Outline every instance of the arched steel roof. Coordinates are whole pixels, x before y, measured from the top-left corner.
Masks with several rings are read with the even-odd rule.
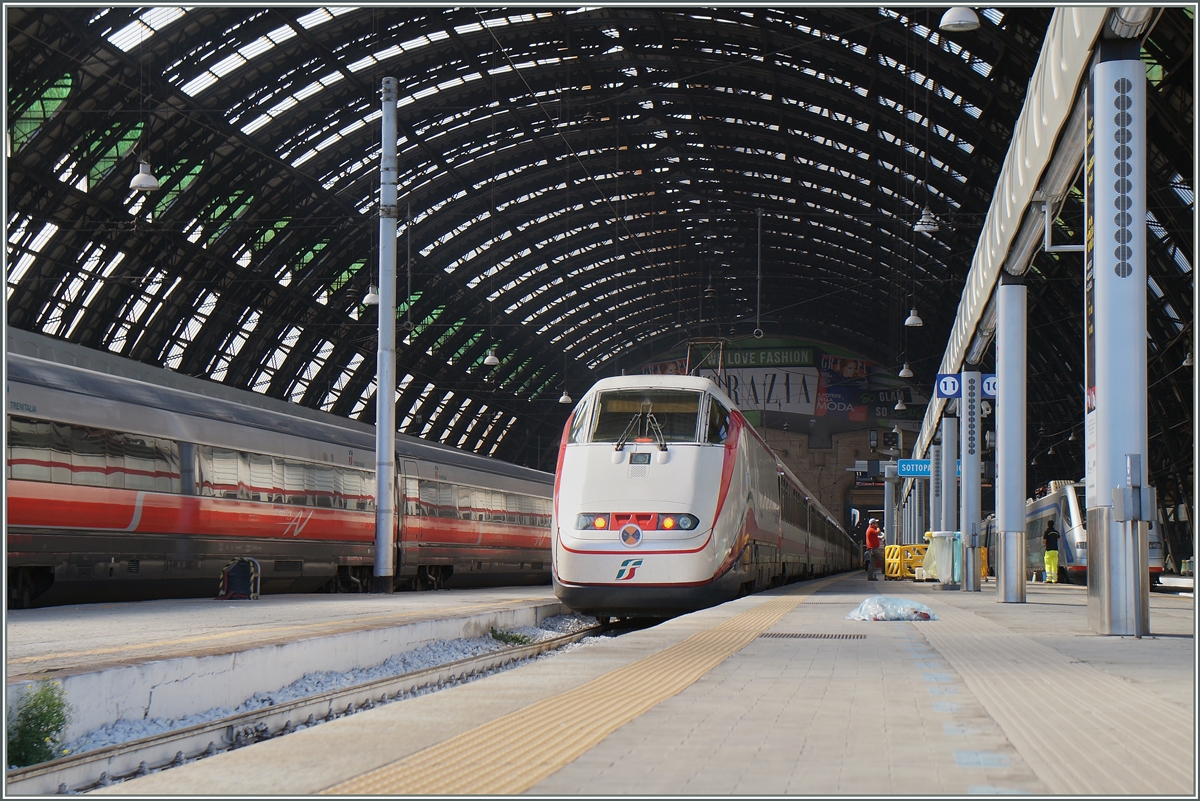
[[[1050,8],[984,9],[980,30],[950,35],[935,30],[942,8],[686,8],[235,8],[8,8],[8,313],[10,324],[370,422],[374,419],[375,308],[360,305],[376,272],[380,78],[400,79],[400,206],[401,300],[413,334],[400,331],[397,418],[406,432],[519,461],[544,459],[533,435],[562,423],[558,395],[637,364],[692,335],[747,334],[756,325],[759,209],[761,213],[762,326],[767,332],[837,342],[886,365],[910,361],[919,382],[929,384],[950,327],[976,239],[1051,15]],[[1185,9],[1167,9],[1143,47],[1151,75],[1152,192],[1152,379],[1168,384],[1154,414],[1190,421],[1190,378],[1169,371],[1190,348],[1192,307],[1192,21]],[[1042,254],[1031,272],[1036,347],[1031,349],[1031,425],[1063,430],[1080,416],[1079,268],[1067,258]],[[147,157],[163,188],[146,196],[127,189],[138,156]],[[935,234],[912,231],[926,204],[942,223]],[[915,304],[927,324],[907,332],[901,322]],[[489,370],[482,362],[492,344],[503,363]],[[411,246],[412,296],[402,282]],[[1069,198],[1062,219],[1080,212]]]

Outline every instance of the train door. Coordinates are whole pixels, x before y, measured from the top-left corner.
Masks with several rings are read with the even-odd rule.
[[[403,459],[401,475],[398,482],[397,524],[398,528],[397,536],[399,557],[397,561],[396,576],[414,576],[417,568],[417,555],[418,529],[420,525],[419,506],[420,500],[417,462]]]

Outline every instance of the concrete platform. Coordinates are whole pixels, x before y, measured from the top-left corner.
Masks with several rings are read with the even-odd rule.
[[[118,719],[177,718],[219,707],[234,707],[256,692],[276,690],[312,671],[341,671],[376,665],[390,657],[437,640],[481,636],[490,629],[533,625],[564,610],[549,586],[374,595],[269,595],[252,602],[190,599],[68,606],[11,611],[7,615],[6,659],[9,690],[43,677],[59,680],[74,711],[65,737],[66,741]]]
[[[997,605],[993,583],[977,594],[933,592],[927,584],[867,581],[858,573],[763,593],[451,689],[383,707],[99,791],[108,794],[302,794],[316,793],[753,794],[1194,794],[1194,612],[1191,599],[1153,595],[1150,639],[1099,637],[1087,632],[1084,587],[1030,585],[1027,605]],[[903,596],[928,603],[941,620],[920,623],[847,621],[845,615],[870,593]]]

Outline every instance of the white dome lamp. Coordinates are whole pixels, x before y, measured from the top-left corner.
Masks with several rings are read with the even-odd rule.
[[[927,204],[923,209],[919,220],[914,226],[914,231],[921,233],[934,233],[939,231],[940,229],[937,219]]]
[[[911,378],[915,375],[911,370],[908,362],[906,361],[898,374],[898,377],[905,378]]]
[[[149,163],[142,159],[139,160],[139,171],[131,180],[128,187],[133,190],[149,192],[159,190],[160,184],[156,177],[152,174]]]
[[[500,365],[500,361],[496,355],[495,347],[493,345],[489,350],[488,356],[484,359],[484,366],[493,367]]]
[[[379,305],[381,299],[376,286],[370,285],[368,294],[364,298],[363,303],[368,306],[375,305]]]
[[[573,400],[564,387],[563,392],[558,401],[561,404],[568,405],[573,403]]]
[[[894,407],[894,411],[906,411],[907,407],[903,400],[902,395],[898,400]]]
[[[911,309],[910,314],[903,324],[907,327],[923,327],[923,321],[918,314],[915,307]]]
[[[943,15],[939,24],[939,28],[944,31],[957,32],[964,32],[976,30],[981,26],[977,15],[971,7],[952,7]]]

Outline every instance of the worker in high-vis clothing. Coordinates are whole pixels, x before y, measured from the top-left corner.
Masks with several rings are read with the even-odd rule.
[[[1058,546],[1060,535],[1055,529],[1053,519],[1047,523],[1043,538],[1044,547],[1045,583],[1057,583],[1058,573]]]

